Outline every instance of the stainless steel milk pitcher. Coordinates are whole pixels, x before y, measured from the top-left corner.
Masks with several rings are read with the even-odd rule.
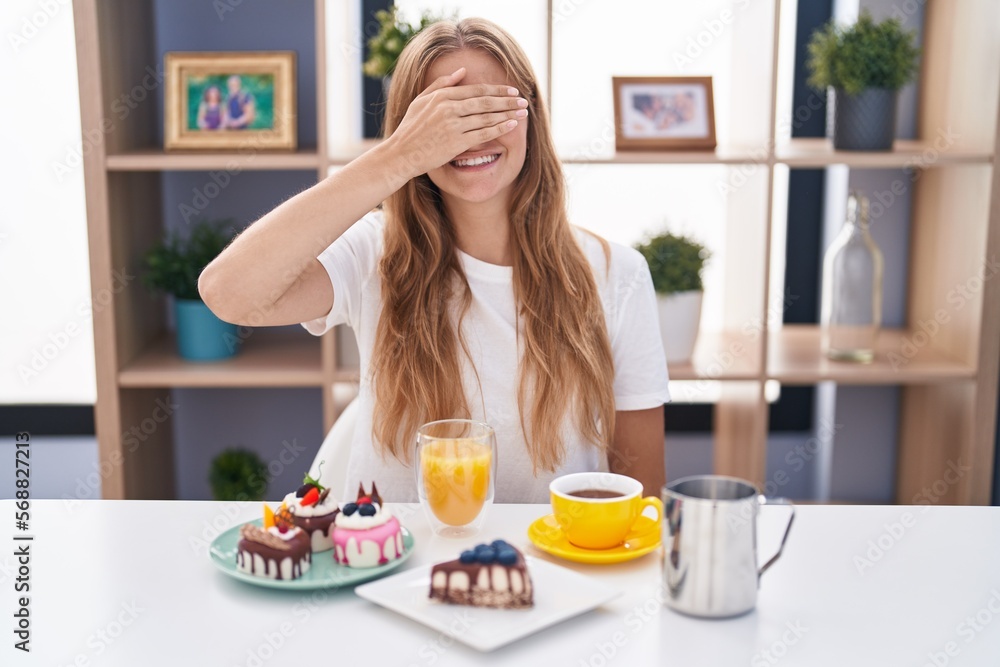
[[[795,514],[794,505],[785,499],[767,499],[749,482],[736,478],[712,475],[681,478],[663,487],[664,518],[663,537],[663,576],[666,593],[665,603],[674,610],[697,617],[722,618],[743,614],[755,608],[760,577],[780,556],[787,540]],[[777,553],[758,568],[756,528],[758,510],[763,503],[789,506],[791,513]]]

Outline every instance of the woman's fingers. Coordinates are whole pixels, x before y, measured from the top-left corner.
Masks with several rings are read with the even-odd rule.
[[[455,85],[443,92],[449,99],[456,100],[461,100],[480,97],[492,97],[515,98],[519,95],[517,88],[502,84],[487,84],[482,83],[478,84]]]
[[[495,125],[468,132],[463,135],[473,140],[475,145],[485,143],[505,134],[516,128],[518,124],[518,120],[508,120]]]
[[[508,120],[519,120],[527,117],[527,111],[522,109],[508,111],[476,114],[463,117],[463,123],[464,133],[471,132],[486,127],[490,127],[498,125]]]
[[[459,110],[459,115],[465,116],[510,110],[526,109],[529,103],[524,98],[516,97],[482,96],[484,97],[474,97],[463,99],[456,103]]]
[[[449,75],[442,76],[436,79],[423,91],[417,97],[428,95],[433,92],[440,89],[451,86],[455,86],[464,76],[466,72],[466,67],[461,67],[457,70]]]

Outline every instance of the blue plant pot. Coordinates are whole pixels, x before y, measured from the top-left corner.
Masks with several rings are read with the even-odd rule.
[[[237,333],[237,325],[225,322],[218,318],[201,300],[175,299],[175,316],[178,351],[182,358],[192,361],[213,361],[232,357],[238,352],[241,340]]]

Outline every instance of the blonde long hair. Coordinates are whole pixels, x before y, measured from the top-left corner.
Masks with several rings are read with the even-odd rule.
[[[429,66],[442,55],[464,49],[480,49],[495,59],[529,103],[526,160],[514,183],[509,214],[514,296],[522,329],[518,335],[523,354],[519,370],[517,399],[521,425],[535,470],[555,470],[566,450],[560,427],[569,409],[583,438],[605,452],[614,431],[613,360],[602,307],[591,267],[575,239],[566,214],[563,172],[551,138],[546,108],[529,61],[512,37],[497,25],[484,19],[470,18],[458,22],[444,21],[427,27],[406,46],[397,63],[386,108],[384,134],[390,136],[421,89]],[[374,403],[373,433],[382,453],[408,462],[416,429],[425,421],[469,416],[459,358],[459,350],[472,360],[461,333],[461,322],[471,303],[471,292],[456,252],[456,234],[444,211],[439,191],[426,174],[413,179],[385,201],[384,252],[379,265],[383,306],[378,323],[372,356]],[[606,241],[601,240],[607,258],[609,250]]]

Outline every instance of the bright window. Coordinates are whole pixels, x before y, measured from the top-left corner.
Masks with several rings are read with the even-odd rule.
[[[4,203],[0,221],[0,340],[4,344],[0,372],[0,403],[94,403],[96,393],[86,217],[82,163],[77,72],[72,6],[69,2],[40,3],[35,0],[7,0],[0,4],[0,21],[4,42],[0,50],[0,88],[12,94],[0,108],[3,150],[0,154],[0,191]]]

